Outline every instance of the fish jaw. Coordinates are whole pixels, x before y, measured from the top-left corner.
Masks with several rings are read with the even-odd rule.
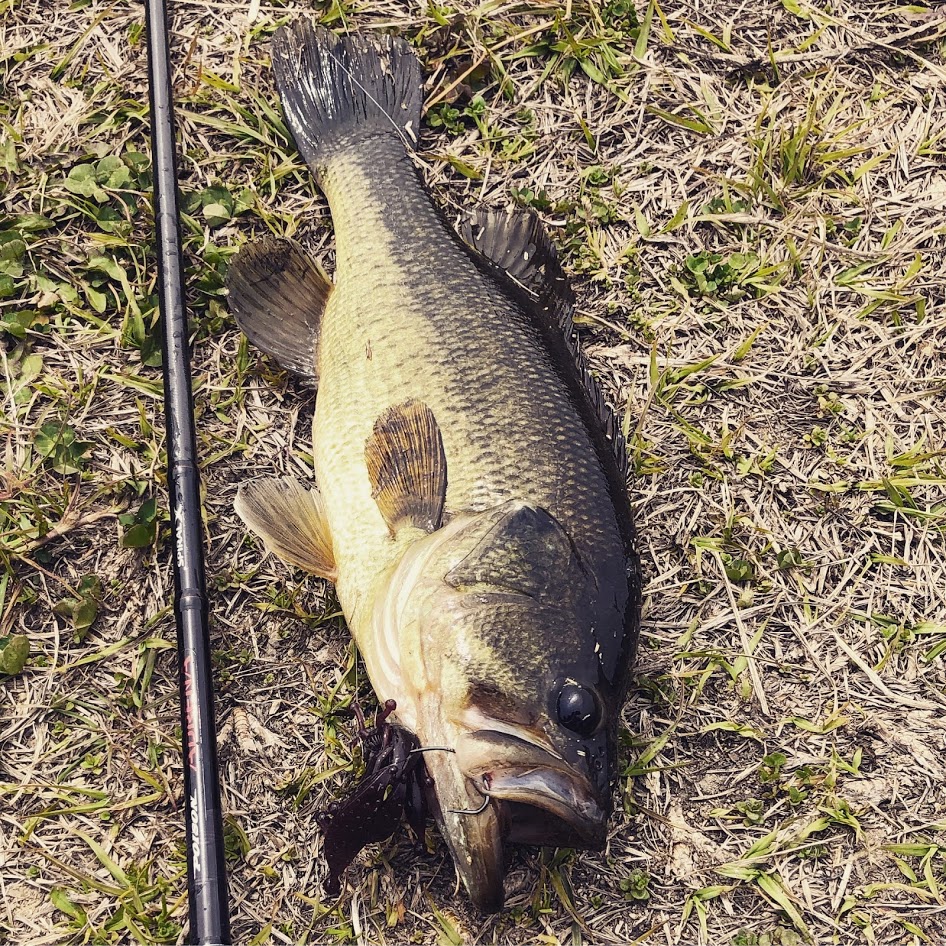
[[[476,785],[457,767],[455,754],[450,752],[429,751],[424,754],[428,772],[433,784],[431,805],[460,877],[475,907],[483,913],[497,913],[502,909],[504,901],[504,824],[501,811],[491,800],[478,791]]]
[[[424,757],[433,785],[430,802],[459,874],[475,906],[483,913],[499,912],[504,902],[505,843],[597,849],[604,847],[609,805],[594,788],[593,780],[565,760],[539,731],[495,720],[496,729],[471,729],[469,724],[485,724],[482,714],[474,710],[462,724],[446,721],[433,702],[418,705],[418,727],[422,745],[429,747]]]

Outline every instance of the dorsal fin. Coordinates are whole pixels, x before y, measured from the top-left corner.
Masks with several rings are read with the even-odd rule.
[[[299,245],[287,239],[267,237],[245,245],[232,261],[227,275],[228,305],[242,331],[255,346],[276,359],[280,366],[317,386],[317,351],[321,318],[332,287],[328,279]]]
[[[502,211],[478,208],[462,223],[461,232],[464,240],[505,271],[540,300],[546,298],[561,307],[574,305],[574,297],[567,278],[558,261],[556,252],[539,217],[531,211],[512,209]]]
[[[569,281],[558,260],[557,253],[539,217],[531,211],[516,209],[502,211],[479,208],[461,223],[460,236],[473,248],[502,269],[533,296],[542,310],[560,326],[568,346],[577,363],[583,384],[600,420],[604,434],[611,444],[621,472],[626,476],[628,464],[625,443],[620,424],[588,367],[587,360],[580,350],[573,323],[575,297]]]
[[[461,235],[467,243],[500,268],[526,289],[561,327],[567,339],[572,335],[572,316],[575,298],[569,282],[557,258],[557,254],[539,217],[530,211],[514,209],[502,211],[478,208],[461,225]]]
[[[446,493],[447,469],[440,429],[428,405],[411,399],[403,404],[388,408],[375,422],[372,434],[366,440],[365,455],[373,497],[393,536],[401,526],[410,525],[431,533],[440,527]]]

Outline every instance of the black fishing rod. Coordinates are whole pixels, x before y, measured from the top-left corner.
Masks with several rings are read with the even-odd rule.
[[[190,942],[196,946],[230,946],[230,933],[210,655],[199,483],[190,373],[190,357],[180,235],[172,87],[165,0],[146,0],[154,203],[160,316],[162,321],[164,391],[177,629],[185,793],[185,824],[188,872]]]

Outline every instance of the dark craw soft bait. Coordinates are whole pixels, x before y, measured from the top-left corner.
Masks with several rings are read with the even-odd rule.
[[[412,733],[387,721],[396,706],[395,700],[388,700],[378,712],[373,726],[369,729],[359,708],[355,707],[366,770],[352,792],[344,801],[332,803],[314,816],[324,835],[324,850],[329,869],[325,890],[333,897],[340,892],[341,875],[361,850],[371,843],[384,841],[393,835],[405,814],[418,839],[423,839],[426,810],[423,791],[426,771],[418,740]]]

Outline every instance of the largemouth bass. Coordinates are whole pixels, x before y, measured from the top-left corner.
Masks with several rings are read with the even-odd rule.
[[[572,339],[570,289],[539,219],[525,212],[479,213],[458,234],[433,201],[410,155],[421,121],[422,87],[419,63],[404,41],[388,36],[337,36],[303,19],[279,30],[272,43],[273,69],[288,125],[330,206],[337,246],[334,285],[296,244],[278,239],[247,245],[234,260],[228,281],[231,309],[251,342],[318,387],[313,433],[315,488],[285,477],[244,483],[237,501],[238,514],[277,556],[333,583],[379,701],[396,701],[395,720],[431,750],[424,754],[435,813],[470,898],[483,911],[498,911],[503,903],[504,842],[598,848],[605,843],[616,752],[616,730],[639,632],[640,575],[619,430],[582,364]]]

